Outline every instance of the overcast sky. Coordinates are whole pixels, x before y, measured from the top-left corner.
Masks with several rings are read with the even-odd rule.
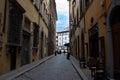
[[[56,28],[57,30],[56,31],[58,32],[64,30],[64,28],[68,27],[69,25],[69,4],[67,0],[56,0],[57,12],[58,19]]]

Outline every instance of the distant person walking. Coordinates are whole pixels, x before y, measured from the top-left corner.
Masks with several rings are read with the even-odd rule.
[[[54,52],[56,57],[57,54],[57,50]]]
[[[68,61],[70,57],[70,53],[68,51],[67,56]]]
[[[60,49],[59,54],[61,54],[61,50]]]

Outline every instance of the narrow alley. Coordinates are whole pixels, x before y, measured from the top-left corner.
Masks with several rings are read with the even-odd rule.
[[[120,0],[0,0],[0,80],[120,80],[120,22]]]
[[[61,54],[60,56],[60,54],[56,56],[51,58],[52,59],[48,60],[42,64],[27,72],[26,72],[18,77],[13,80],[81,80],[78,74],[72,65],[71,61],[66,59],[66,55],[65,54]]]

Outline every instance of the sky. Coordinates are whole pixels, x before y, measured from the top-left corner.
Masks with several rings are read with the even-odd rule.
[[[59,32],[62,31],[67,27],[69,26],[69,4],[67,0],[56,0],[57,14],[58,17],[56,29],[58,29],[55,31]]]

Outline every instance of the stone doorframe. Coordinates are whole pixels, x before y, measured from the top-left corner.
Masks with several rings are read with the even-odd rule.
[[[113,10],[116,6],[120,6],[120,0],[112,0],[112,3],[110,7],[108,12],[107,13],[106,25],[106,29],[108,42],[108,58],[107,62],[108,60],[107,64],[108,62],[107,72],[108,74],[107,75],[110,79],[114,79],[114,62],[113,55],[114,57],[113,52],[113,44],[112,35],[112,31],[110,21],[111,23],[110,18],[112,17],[111,14],[113,11]]]

